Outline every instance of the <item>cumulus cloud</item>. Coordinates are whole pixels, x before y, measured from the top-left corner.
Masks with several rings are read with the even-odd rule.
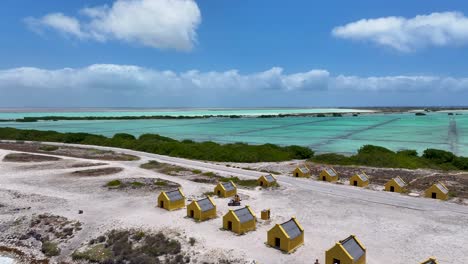
[[[459,12],[444,12],[440,13],[434,13],[427,15],[419,15],[412,18],[396,17],[392,16],[372,19],[364,19],[341,26],[335,27],[332,31],[332,35],[339,38],[361,41],[368,41],[383,46],[389,47],[396,50],[404,52],[409,52],[430,46],[434,46],[438,47],[464,45],[468,44],[468,18]]]
[[[200,11],[195,1],[191,0],[116,0],[111,7],[107,5],[83,8],[79,13],[79,17],[68,16],[61,13],[52,13],[39,18],[29,17],[24,20],[30,28],[36,32],[41,32],[45,29],[51,29],[67,35],[82,39],[94,40],[102,42],[112,40],[117,40],[137,44],[154,48],[183,50],[187,51],[191,49],[196,41],[196,31],[201,21]]]
[[[82,68],[67,68],[55,70],[49,70],[30,67],[15,68],[0,71],[0,89],[9,89],[7,87],[43,89],[89,89],[93,90],[106,89],[118,90],[178,91],[197,90],[214,91],[233,90],[244,91],[261,90],[302,91],[332,90],[377,91],[432,91],[436,89],[450,91],[468,90],[468,78],[461,78],[430,76],[400,76],[366,77],[338,75],[333,77],[328,71],[317,69],[305,72],[285,74],[283,68],[275,67],[265,71],[248,74],[242,74],[237,70],[202,72],[195,70],[179,73],[171,71],[163,71],[131,65],[95,64]]]

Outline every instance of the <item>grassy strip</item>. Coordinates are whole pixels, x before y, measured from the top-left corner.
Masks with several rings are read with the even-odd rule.
[[[338,165],[355,165],[390,168],[404,168],[411,169],[426,168],[446,170],[468,170],[468,158],[455,156],[453,153],[441,150],[433,149],[426,149],[420,157],[415,150],[404,150],[395,152],[385,148],[371,145],[365,145],[359,149],[358,153],[349,157],[344,155],[329,153],[331,154],[323,154],[315,156],[310,160],[319,163]]]
[[[0,139],[4,139],[24,141],[41,141],[71,143],[79,144],[103,146],[116,147],[183,158],[202,160],[225,162],[252,162],[275,161],[283,161],[295,159],[304,159],[312,157],[314,152],[308,148],[299,146],[293,146],[281,147],[273,144],[255,145],[250,145],[242,143],[226,144],[220,144],[213,142],[195,142],[191,140],[186,140],[180,141],[154,134],[145,134],[136,139],[133,135],[123,133],[117,134],[110,138],[104,136],[85,133],[63,133],[52,131],[23,130],[12,128],[0,128]]]

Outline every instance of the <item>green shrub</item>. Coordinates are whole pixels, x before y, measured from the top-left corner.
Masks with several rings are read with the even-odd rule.
[[[60,249],[58,246],[58,243],[53,242],[49,241],[44,241],[42,244],[41,250],[45,255],[49,257],[56,256],[60,255],[61,250]]]
[[[136,182],[132,182],[131,185],[132,187],[139,188],[145,186],[145,184],[140,182],[134,181]]]
[[[131,135],[132,134],[122,133],[118,133],[114,135],[112,139],[125,140],[136,140],[135,136]]]
[[[75,251],[72,255],[73,260],[87,260],[92,262],[103,263],[104,263],[112,258],[112,253],[110,249],[105,247],[103,244],[98,244],[86,250],[81,252],[79,251]]]
[[[429,159],[430,160],[438,164],[447,163],[452,162],[455,158],[456,156],[452,153],[447,151],[435,149],[426,149],[423,154],[423,158]]]
[[[160,186],[167,186],[167,182],[163,181],[159,181],[159,180],[155,182],[155,185]]]
[[[105,185],[108,187],[117,187],[121,186],[122,182],[119,180],[113,180],[109,182]]]
[[[44,145],[44,146],[39,147],[39,150],[44,151],[54,151],[59,149],[59,147],[57,146],[48,145]]]

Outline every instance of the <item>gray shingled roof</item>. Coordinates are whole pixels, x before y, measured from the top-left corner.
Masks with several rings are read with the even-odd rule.
[[[239,218],[240,222],[240,223],[244,223],[249,221],[253,219],[254,219],[254,217],[251,213],[249,209],[246,207],[244,208],[238,209],[234,211],[233,211],[235,215]]]
[[[352,235],[344,240],[340,241],[340,242],[347,252],[352,256],[354,260],[358,260],[365,252],[357,242]]]
[[[299,170],[303,173],[309,173],[310,172],[309,168],[305,167],[307,166],[302,166],[298,168],[300,169]]]
[[[235,189],[234,185],[229,181],[227,182],[223,182],[221,183],[225,189],[226,191],[230,191]]]
[[[446,194],[450,191],[442,185],[443,184],[437,183],[436,182],[436,186],[445,194]]]
[[[423,264],[436,264],[436,262],[432,259],[428,259],[427,261],[423,262]]]
[[[326,168],[325,171],[331,176],[336,176],[336,175],[335,171],[330,168]]]
[[[205,212],[210,210],[214,208],[215,208],[214,204],[212,203],[210,199],[206,198],[202,199],[197,201],[197,202],[200,207],[202,212]]]
[[[272,182],[276,181],[274,177],[270,174],[268,175],[265,176],[265,177],[267,181],[271,183]]]
[[[394,180],[400,187],[402,187],[406,186],[406,183],[399,177],[395,177]]]
[[[367,175],[363,173],[358,173],[360,174],[357,174],[359,178],[363,181],[368,181],[368,179]]]
[[[290,238],[291,239],[293,239],[299,236],[302,232],[299,228],[296,223],[293,219],[290,220],[280,225],[282,226],[282,227],[286,232]]]
[[[176,190],[166,192],[166,194],[168,197],[170,201],[175,201],[182,200],[183,198],[183,197],[179,190],[178,189]]]

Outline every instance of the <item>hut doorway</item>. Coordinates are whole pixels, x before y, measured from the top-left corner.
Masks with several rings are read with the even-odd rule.
[[[263,186],[263,181],[260,181],[260,186]]]
[[[357,181],[354,181],[353,184],[355,186],[359,185],[358,184]]]
[[[333,260],[333,264],[341,264],[340,260],[334,258]]]
[[[163,208],[164,208],[164,201],[160,201],[160,207]]]
[[[221,193],[218,189],[217,194],[219,196],[221,196]]]
[[[437,194],[434,192],[432,192],[432,198],[435,199],[437,198]]]
[[[322,178],[323,181],[326,181],[326,177],[324,175]]]
[[[228,230],[232,230],[232,221],[228,221]]]
[[[395,190],[394,186],[391,186],[390,188],[390,192],[394,192]]]
[[[194,218],[194,210],[190,210],[190,217],[193,218]]]
[[[296,172],[295,176],[298,177],[299,177],[299,173]]]
[[[280,248],[281,242],[280,238],[275,238],[275,246],[276,248]]]

